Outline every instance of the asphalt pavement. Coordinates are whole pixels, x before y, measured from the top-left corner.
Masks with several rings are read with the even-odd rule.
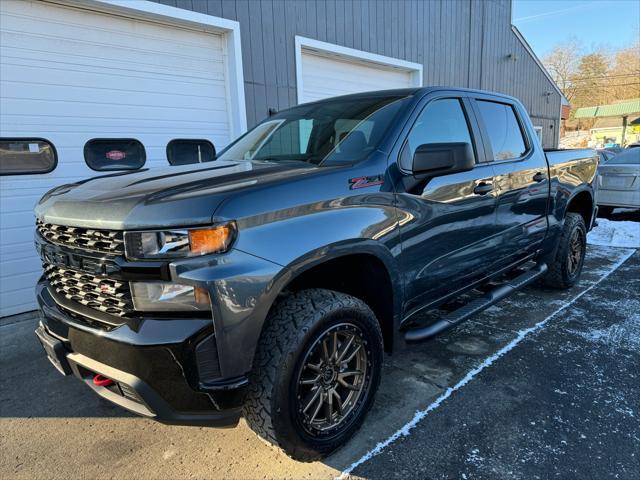
[[[47,361],[33,334],[37,319],[33,314],[0,319],[0,478],[147,478],[329,478],[347,476],[376,479],[396,478],[605,478],[640,479],[640,253],[624,248],[590,247],[581,284],[563,292],[530,286],[459,327],[427,343],[405,347],[386,359],[380,391],[364,426],[346,447],[322,462],[298,463],[260,441],[242,421],[238,428],[222,430],[162,425],[130,414],[100,398],[73,377],[61,377]]]

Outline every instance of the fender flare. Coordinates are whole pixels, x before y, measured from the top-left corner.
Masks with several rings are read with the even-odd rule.
[[[562,211],[562,215],[563,223],[566,218],[567,211],[570,204],[574,201],[576,197],[584,192],[588,194],[591,200],[591,208],[592,222],[593,220],[593,216],[595,205],[596,205],[595,190],[591,185],[587,184],[583,184],[572,191],[567,200]],[[589,229],[590,225],[587,225],[587,229]]]
[[[341,257],[361,254],[373,256],[383,263],[389,275],[393,291],[394,304],[393,308],[394,317],[399,314],[404,292],[401,285],[397,260],[387,248],[375,240],[367,239],[351,239],[330,244],[308,252],[285,265],[282,269],[274,278],[270,289],[271,305],[288,284],[305,272],[328,261],[335,260]]]

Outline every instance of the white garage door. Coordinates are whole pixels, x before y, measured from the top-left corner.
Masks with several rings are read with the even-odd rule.
[[[394,67],[356,59],[320,53],[302,48],[301,59],[302,88],[299,94],[299,102],[302,103],[319,100],[324,98],[367,91],[412,87],[416,86],[415,71],[404,68]]]
[[[92,138],[135,138],[145,146],[148,167],[167,166],[165,149],[168,142],[176,138],[207,138],[219,149],[231,140],[229,87],[225,72],[225,39],[222,35],[104,13],[38,2],[0,0],[0,103],[0,137],[43,137],[57,148],[59,162],[55,170],[48,174],[0,176],[0,317],[34,309],[34,286],[40,273],[40,265],[33,246],[33,207],[41,195],[54,186],[98,174],[86,166],[83,157],[83,145]]]

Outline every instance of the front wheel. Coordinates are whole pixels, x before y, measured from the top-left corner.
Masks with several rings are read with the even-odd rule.
[[[324,457],[345,443],[359,427],[372,404],[379,383],[383,353],[382,335],[376,317],[367,305],[360,300],[345,294],[321,289],[311,289],[291,294],[274,307],[268,318],[257,352],[244,411],[246,421],[259,436],[284,450],[288,455],[297,460],[310,461]]]
[[[578,282],[583,267],[586,251],[586,228],[584,220],[582,216],[576,213],[567,213],[566,216],[564,226],[557,245],[555,257],[549,266],[548,264],[549,269],[544,279],[545,284],[552,287],[562,289],[570,288]]]

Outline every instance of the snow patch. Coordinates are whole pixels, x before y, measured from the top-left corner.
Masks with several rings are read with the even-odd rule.
[[[623,247],[640,248],[640,223],[631,221],[614,221],[602,218],[598,218],[596,227],[588,234],[587,239],[588,243],[592,245],[597,245],[617,247]]]
[[[622,348],[633,350],[640,350],[640,314],[633,314],[622,322],[602,329],[595,329],[585,332],[575,331],[571,332],[594,343],[597,343],[609,347],[613,349]]]
[[[479,453],[479,449],[475,448],[468,453],[466,460],[467,463],[470,463],[476,466],[480,466],[484,459]]]

